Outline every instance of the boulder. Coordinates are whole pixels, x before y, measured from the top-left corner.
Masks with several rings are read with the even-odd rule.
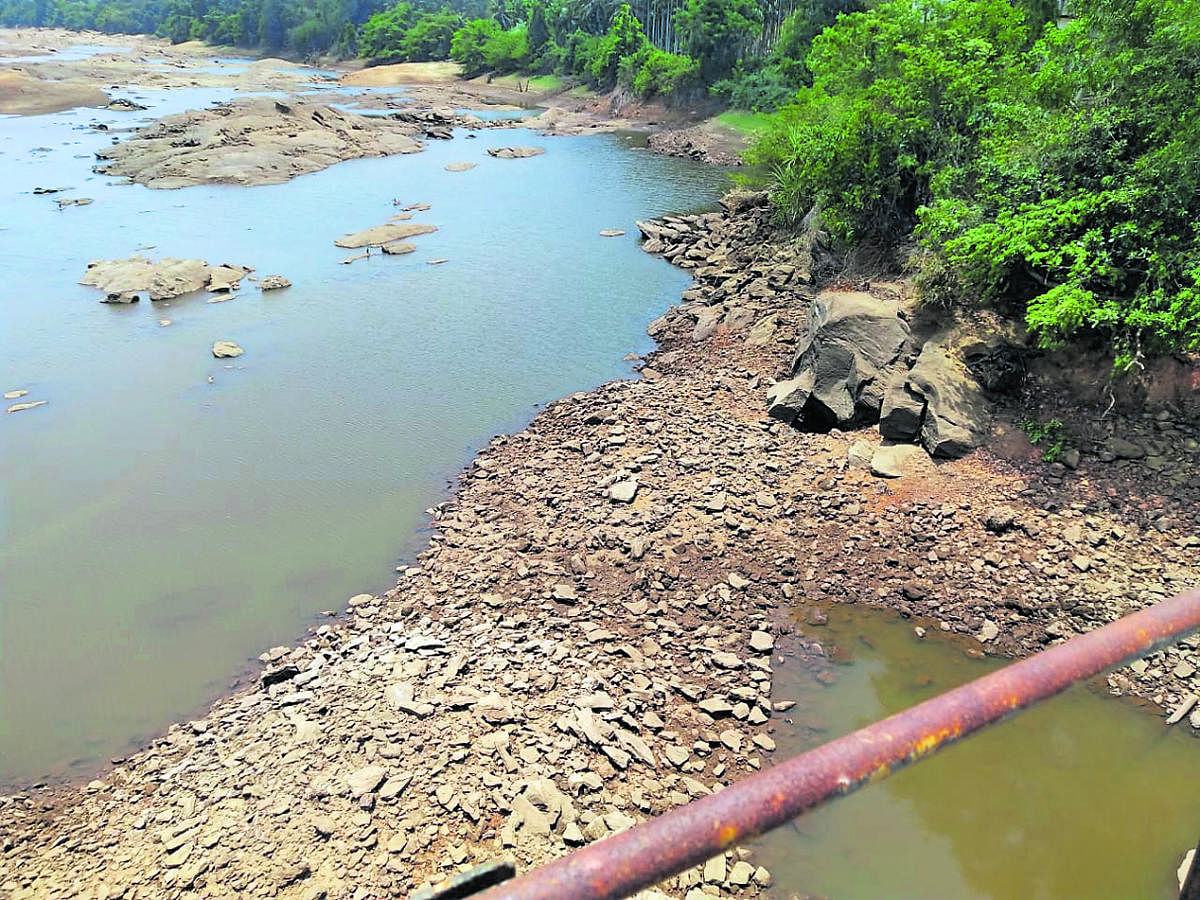
[[[985,439],[990,425],[990,405],[977,378],[967,367],[957,352],[942,344],[931,341],[926,344],[910,372],[903,389],[907,396],[924,398],[925,411],[920,436],[921,442],[932,456],[954,458],[968,454]]]
[[[925,398],[908,385],[909,373],[904,370],[895,374],[887,387],[881,408],[879,427],[880,433],[885,439],[902,442],[916,440],[920,434],[924,418],[926,403]]]
[[[292,282],[284,276],[278,275],[271,275],[263,277],[259,284],[260,290],[265,292],[268,291],[284,289],[292,286]]]
[[[794,420],[808,428],[823,430],[836,426],[844,428],[876,422],[879,418],[886,387],[903,368],[910,345],[910,332],[894,305],[859,292],[828,292],[819,296],[811,308],[808,324],[793,365],[793,392],[789,396],[793,406],[800,396],[794,391],[812,385]],[[779,394],[776,390],[774,406],[778,406]]]
[[[240,357],[244,352],[243,348],[234,342],[226,340],[219,340],[214,343],[212,349],[212,355],[216,358],[233,358]]]
[[[801,414],[812,392],[814,380],[813,372],[809,371],[793,378],[778,382],[767,391],[768,414],[772,417],[790,424],[794,423]]]

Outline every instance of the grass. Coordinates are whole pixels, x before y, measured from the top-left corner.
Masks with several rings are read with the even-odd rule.
[[[562,90],[565,85],[564,79],[554,75],[526,76],[513,74],[494,78],[491,83],[493,84],[533,93],[543,93]]]
[[[732,109],[720,114],[716,118],[717,122],[735,131],[748,136],[755,136],[766,129],[770,120],[770,115],[765,113],[758,113],[742,110]]]

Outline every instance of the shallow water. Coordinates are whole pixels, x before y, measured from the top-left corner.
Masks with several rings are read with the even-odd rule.
[[[1165,900],[1176,897],[1175,871],[1183,854],[1200,835],[1200,745],[1182,732],[1167,729],[1159,719],[1083,687],[1078,687],[814,813],[760,840],[761,861],[772,871],[783,894],[806,891],[838,900],[926,900],[933,897],[961,900]],[[852,663],[834,667],[838,682],[826,688],[795,664],[777,668],[775,698],[800,700],[776,733],[778,759],[830,740],[995,669],[1000,662],[972,660],[937,634],[918,641],[908,623],[884,613],[835,606],[830,612],[830,627],[810,629],[812,636],[851,653]]]
[[[81,44],[67,46],[55,52],[18,56],[0,57],[0,64],[14,64],[48,62],[65,62],[82,61],[101,54],[118,53],[128,53],[132,48],[128,46],[117,46]]]
[[[456,471],[491,434],[520,427],[540,403],[630,372],[625,353],[651,349],[644,324],[677,300],[689,277],[637,248],[634,219],[711,204],[726,180],[719,170],[633,151],[614,135],[550,139],[525,131],[497,131],[433,142],[419,155],[348,162],[283,185],[152,191],[91,174],[92,152],[112,138],[85,129],[90,121],[123,124],[232,97],[230,90],[134,91],[150,113],[85,112],[0,120],[0,302],[0,390],[25,389],[49,406],[0,417],[0,783],[85,772],[181,718],[197,714],[263,648],[291,641],[354,593],[387,589],[399,554],[417,545],[427,506],[443,498]],[[99,304],[99,291],[76,284],[90,259],[125,257],[148,245],[144,253],[243,263],[293,279],[294,288],[262,295],[248,283],[235,300],[209,305],[206,295],[121,307]],[[407,257],[372,257],[346,266],[334,237],[388,221],[395,200],[433,204],[415,219],[440,226]],[[493,160],[484,149],[514,143],[543,145],[548,153],[529,160]],[[218,338],[238,341],[247,353],[235,361],[213,360],[209,348]],[[92,196],[93,205],[58,211],[56,197]],[[448,173],[442,166],[458,159],[480,163],[472,172]],[[71,188],[60,195],[34,196],[37,186]],[[626,228],[623,238],[601,238],[600,229]]]

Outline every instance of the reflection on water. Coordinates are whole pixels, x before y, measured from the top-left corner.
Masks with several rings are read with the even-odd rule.
[[[1184,851],[1195,843],[1200,830],[1200,748],[1188,735],[1168,730],[1154,716],[1079,687],[813,814],[761,840],[763,860],[785,891],[806,891],[842,900],[914,900],[937,897],[988,900],[1077,900],[1081,898],[1174,898],[1174,872]],[[837,683],[825,688],[794,665],[784,665],[777,674],[776,696],[801,700],[777,734],[779,759],[870,723],[993,670],[999,663],[971,660],[943,640],[917,640],[910,625],[882,613],[838,607],[830,612],[830,629],[812,629],[813,636],[849,651],[852,664],[835,667]]]
[[[612,136],[554,139],[506,131],[432,142],[423,154],[345,163],[282,185],[254,188],[205,186],[170,192],[116,184],[91,172],[92,154],[112,139],[91,124],[120,125],[233,97],[234,90],[194,89],[132,93],[152,111],[133,115],[91,110],[0,120],[0,311],[3,339],[0,390],[25,389],[49,406],[0,418],[0,783],[84,771],[179,718],[196,714],[246,662],[267,647],[289,641],[355,592],[386,589],[396,563],[468,454],[497,431],[519,428],[539,403],[629,372],[624,353],[650,349],[643,326],[678,298],[688,276],[637,249],[634,219],[712,203],[725,181],[724,173],[685,162],[630,153]],[[97,291],[76,284],[91,259],[124,257],[149,244],[148,254],[244,263],[292,278],[295,287],[263,296],[249,284],[230,302],[208,305],[206,295],[119,307],[99,304]],[[347,266],[334,237],[388,221],[395,201],[433,204],[416,219],[438,225],[408,257],[373,257]],[[491,160],[485,149],[516,142],[545,145],[549,152],[530,160]],[[247,350],[238,360],[213,360],[209,348],[218,339],[234,339]],[[85,196],[96,202],[59,211],[56,198]],[[469,173],[446,173],[447,162],[478,161]],[[613,226],[630,232],[620,240],[597,236]],[[67,189],[50,197],[31,194],[38,186]]]

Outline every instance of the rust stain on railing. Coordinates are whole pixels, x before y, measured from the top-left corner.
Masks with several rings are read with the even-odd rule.
[[[1059,693],[1072,684],[1161,647],[1200,626],[1200,591],[1181,595],[1074,638],[836,740],[743,779],[722,790],[584,848],[480,894],[476,900],[618,900],[701,863],[736,844],[781,825],[836,796],[848,794],[869,781],[875,781],[1025,707]]]

